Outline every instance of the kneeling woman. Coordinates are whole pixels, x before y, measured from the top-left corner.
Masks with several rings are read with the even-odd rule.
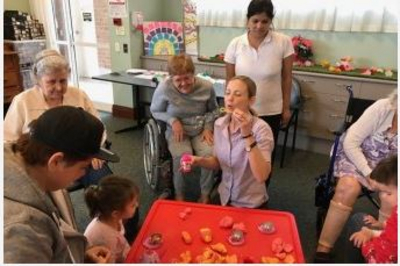
[[[229,81],[225,93],[224,99],[226,112],[227,114],[216,121],[214,127],[214,155],[210,157],[201,157],[193,156],[192,160],[192,164],[211,169],[222,169],[222,180],[218,188],[221,204],[249,208],[266,208],[268,199],[265,183],[271,171],[271,155],[274,146],[273,135],[271,129],[267,123],[257,117],[251,106],[255,102],[256,90],[256,84],[249,78],[245,76],[236,76]]]

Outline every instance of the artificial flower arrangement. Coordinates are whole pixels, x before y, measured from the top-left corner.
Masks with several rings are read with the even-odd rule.
[[[379,68],[372,66],[373,67],[362,68],[362,70],[361,75],[365,75],[367,76],[374,75],[376,73],[382,73],[387,77],[392,77],[393,75],[393,71],[391,69],[387,69]]]
[[[371,67],[367,67],[356,69],[352,66],[353,58],[350,56],[346,56],[339,59],[341,60],[337,62],[333,65],[331,65],[329,61],[325,59],[321,60],[320,65],[325,68],[330,72],[338,73],[345,72],[355,71],[360,73],[361,75],[370,76],[379,73],[383,74],[387,77],[391,77],[394,75],[391,69],[387,69],[379,68],[373,66]]]
[[[352,66],[353,58],[350,56],[345,56],[340,59],[338,63],[337,61],[334,65],[331,65],[329,61],[325,59],[321,60],[320,65],[321,63],[321,66],[327,69],[328,69],[328,71],[336,73],[353,71],[354,69],[353,64]]]
[[[295,52],[294,66],[313,66],[314,62],[312,58],[313,56],[312,41],[308,39],[304,38],[299,35],[299,36],[292,37],[292,42]]]

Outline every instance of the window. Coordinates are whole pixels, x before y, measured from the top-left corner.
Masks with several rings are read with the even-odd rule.
[[[312,30],[333,31],[362,32],[389,32],[393,33],[397,32],[397,0],[304,0],[300,1],[296,0],[272,0],[275,10],[274,27],[278,29]],[[247,7],[251,0],[194,0],[197,6],[197,17],[199,26],[240,27],[245,27]]]

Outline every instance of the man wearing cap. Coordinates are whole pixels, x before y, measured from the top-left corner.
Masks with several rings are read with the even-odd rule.
[[[14,143],[5,144],[4,149],[4,263],[78,263],[87,262],[106,263],[110,257],[110,253],[107,248],[98,246],[88,248],[86,238],[74,229],[73,224],[74,220],[72,209],[69,204],[69,199],[55,196],[74,181],[83,175],[90,165],[93,158],[105,160],[114,160],[116,155],[108,151],[101,149],[101,142],[104,131],[104,125],[92,115],[79,108],[68,106],[54,107],[47,111],[36,120],[32,122],[29,133],[24,134]]]

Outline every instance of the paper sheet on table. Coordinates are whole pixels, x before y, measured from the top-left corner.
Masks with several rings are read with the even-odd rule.
[[[151,80],[155,77],[165,77],[169,74],[167,72],[157,71],[147,71],[142,74],[136,76],[136,78],[148,79]]]
[[[143,69],[139,69],[134,68],[126,70],[126,73],[134,74],[145,73],[149,70]]]

